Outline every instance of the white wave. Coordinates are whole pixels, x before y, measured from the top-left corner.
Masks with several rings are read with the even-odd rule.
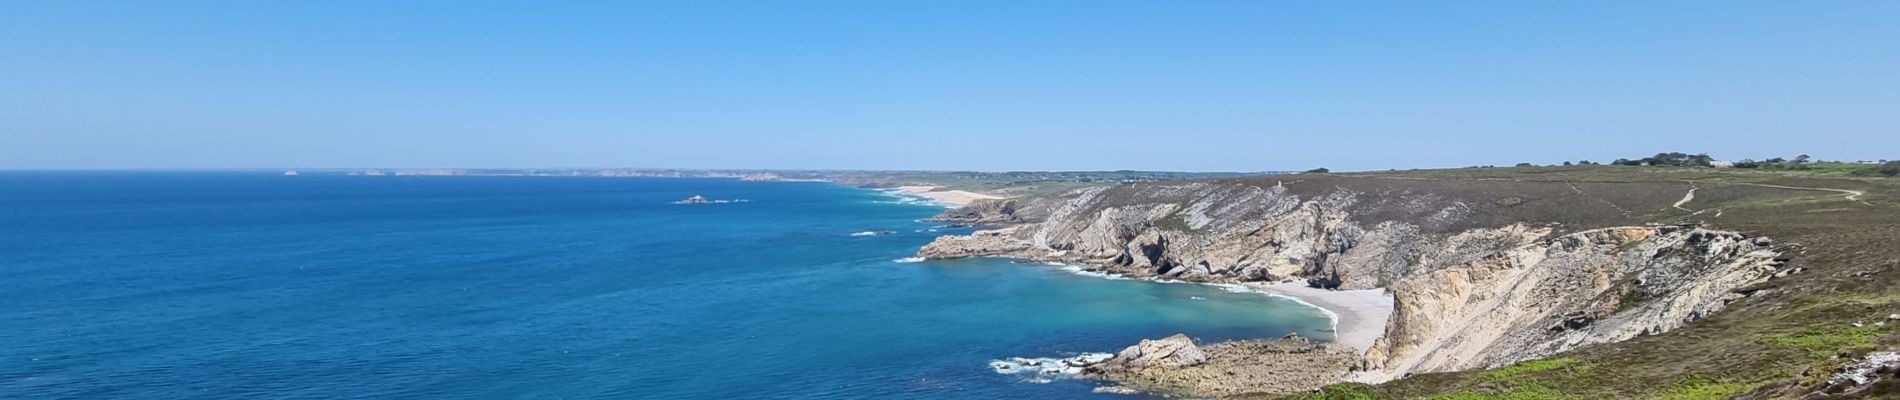
[[[933,198],[916,194],[900,189],[889,188],[891,189],[871,189],[881,194],[894,198],[894,201],[881,201],[876,203],[887,204],[926,205],[948,208],[956,208],[956,205],[947,203]]]
[[[925,261],[926,259],[922,257],[906,257],[892,260],[892,262],[899,263],[915,263]]]
[[[1045,265],[1053,266],[1070,273],[1083,276],[1113,280],[1136,280],[1132,278],[1104,272],[1092,271],[1087,270],[1080,266],[1053,262],[1044,262]]]
[[[850,236],[868,236],[883,235],[895,233],[894,231],[884,230],[880,230],[876,231],[867,231],[855,232],[848,235]]]
[[[988,364],[996,373],[1010,375],[1027,375],[1025,381],[1037,383],[1047,383],[1055,379],[1078,378],[1086,367],[1114,357],[1112,353],[1083,353],[1076,356],[1061,358],[1034,358],[1014,357],[1006,359],[993,360]]]
[[[1331,328],[1336,332],[1340,317],[1337,313],[1332,310],[1316,305],[1298,297],[1288,295],[1279,293],[1256,286],[1244,284],[1204,283],[1202,284],[1219,287],[1225,291],[1233,293],[1247,293],[1262,294],[1271,297],[1288,300],[1306,307],[1316,309],[1327,315],[1331,323]]]

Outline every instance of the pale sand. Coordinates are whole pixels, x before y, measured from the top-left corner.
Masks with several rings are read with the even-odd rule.
[[[928,197],[947,204],[958,206],[962,206],[979,199],[1000,199],[1004,197],[960,190],[943,190],[938,186],[899,186],[898,189],[913,194]]]
[[[1393,312],[1394,298],[1383,289],[1357,290],[1346,291],[1311,288],[1302,280],[1274,284],[1254,283],[1247,285],[1258,290],[1295,299],[1326,311],[1333,316],[1336,342],[1363,352],[1369,349],[1378,338],[1382,336]]]

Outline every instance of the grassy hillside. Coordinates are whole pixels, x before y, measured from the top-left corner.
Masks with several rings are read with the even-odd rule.
[[[1834,171],[1774,171],[1661,167],[1583,166],[1462,169],[1340,174],[1306,174],[1236,179],[1250,184],[1267,185],[1294,182],[1340,186],[1356,190],[1429,190],[1467,199],[1491,199],[1483,210],[1499,220],[1559,222],[1568,230],[1641,223],[1697,223],[1776,239],[1777,246],[1800,272],[1747,289],[1752,293],[1721,313],[1681,329],[1622,342],[1588,347],[1557,357],[1489,370],[1416,375],[1379,385],[1341,384],[1302,398],[1325,399],[1431,398],[1484,399],[1652,398],[1656,399],[1795,398],[1816,389],[1837,367],[1868,351],[1900,347],[1899,322],[1885,320],[1900,309],[1900,179],[1855,176]],[[1900,382],[1889,381],[1862,396],[1900,397]],[[1694,197],[1675,207],[1693,187]]]

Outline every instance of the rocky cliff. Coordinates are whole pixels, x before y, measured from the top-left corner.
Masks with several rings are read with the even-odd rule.
[[[1593,195],[1577,184],[1504,182],[1441,183],[1324,176],[1288,181],[1211,181],[1156,183],[1082,189],[1053,196],[980,202],[939,216],[942,220],[997,228],[938,239],[919,251],[920,257],[1008,256],[1086,265],[1095,270],[1131,276],[1203,282],[1274,281],[1299,278],[1325,288],[1390,290],[1396,309],[1382,339],[1364,353],[1358,380],[1379,381],[1417,372],[1449,371],[1504,365],[1589,345],[1671,330],[1720,310],[1730,301],[1749,294],[1744,288],[1773,277],[1779,264],[1770,240],[1693,226],[1645,225],[1611,195]],[[1633,186],[1620,190],[1675,190],[1667,187]]]

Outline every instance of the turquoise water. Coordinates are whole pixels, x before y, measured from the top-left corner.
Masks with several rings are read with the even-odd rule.
[[[1047,398],[1114,397],[1090,392],[1095,383],[1073,379],[1039,383],[991,371],[989,360],[1018,356],[1048,357],[1118,349],[1138,340],[1182,332],[1208,340],[1278,336],[1293,331],[1324,338],[1325,316],[1287,301],[1203,286],[1089,278],[1049,266],[990,259],[898,263],[936,235],[959,232],[916,221],[942,208],[902,202],[888,194],[821,183],[768,183],[727,180],[518,177],[376,177],[224,172],[0,172],[0,338],[0,398],[127,398],[154,399],[327,398]],[[668,204],[693,194],[750,202],[703,205]],[[889,235],[851,236],[873,229],[896,231]]]

